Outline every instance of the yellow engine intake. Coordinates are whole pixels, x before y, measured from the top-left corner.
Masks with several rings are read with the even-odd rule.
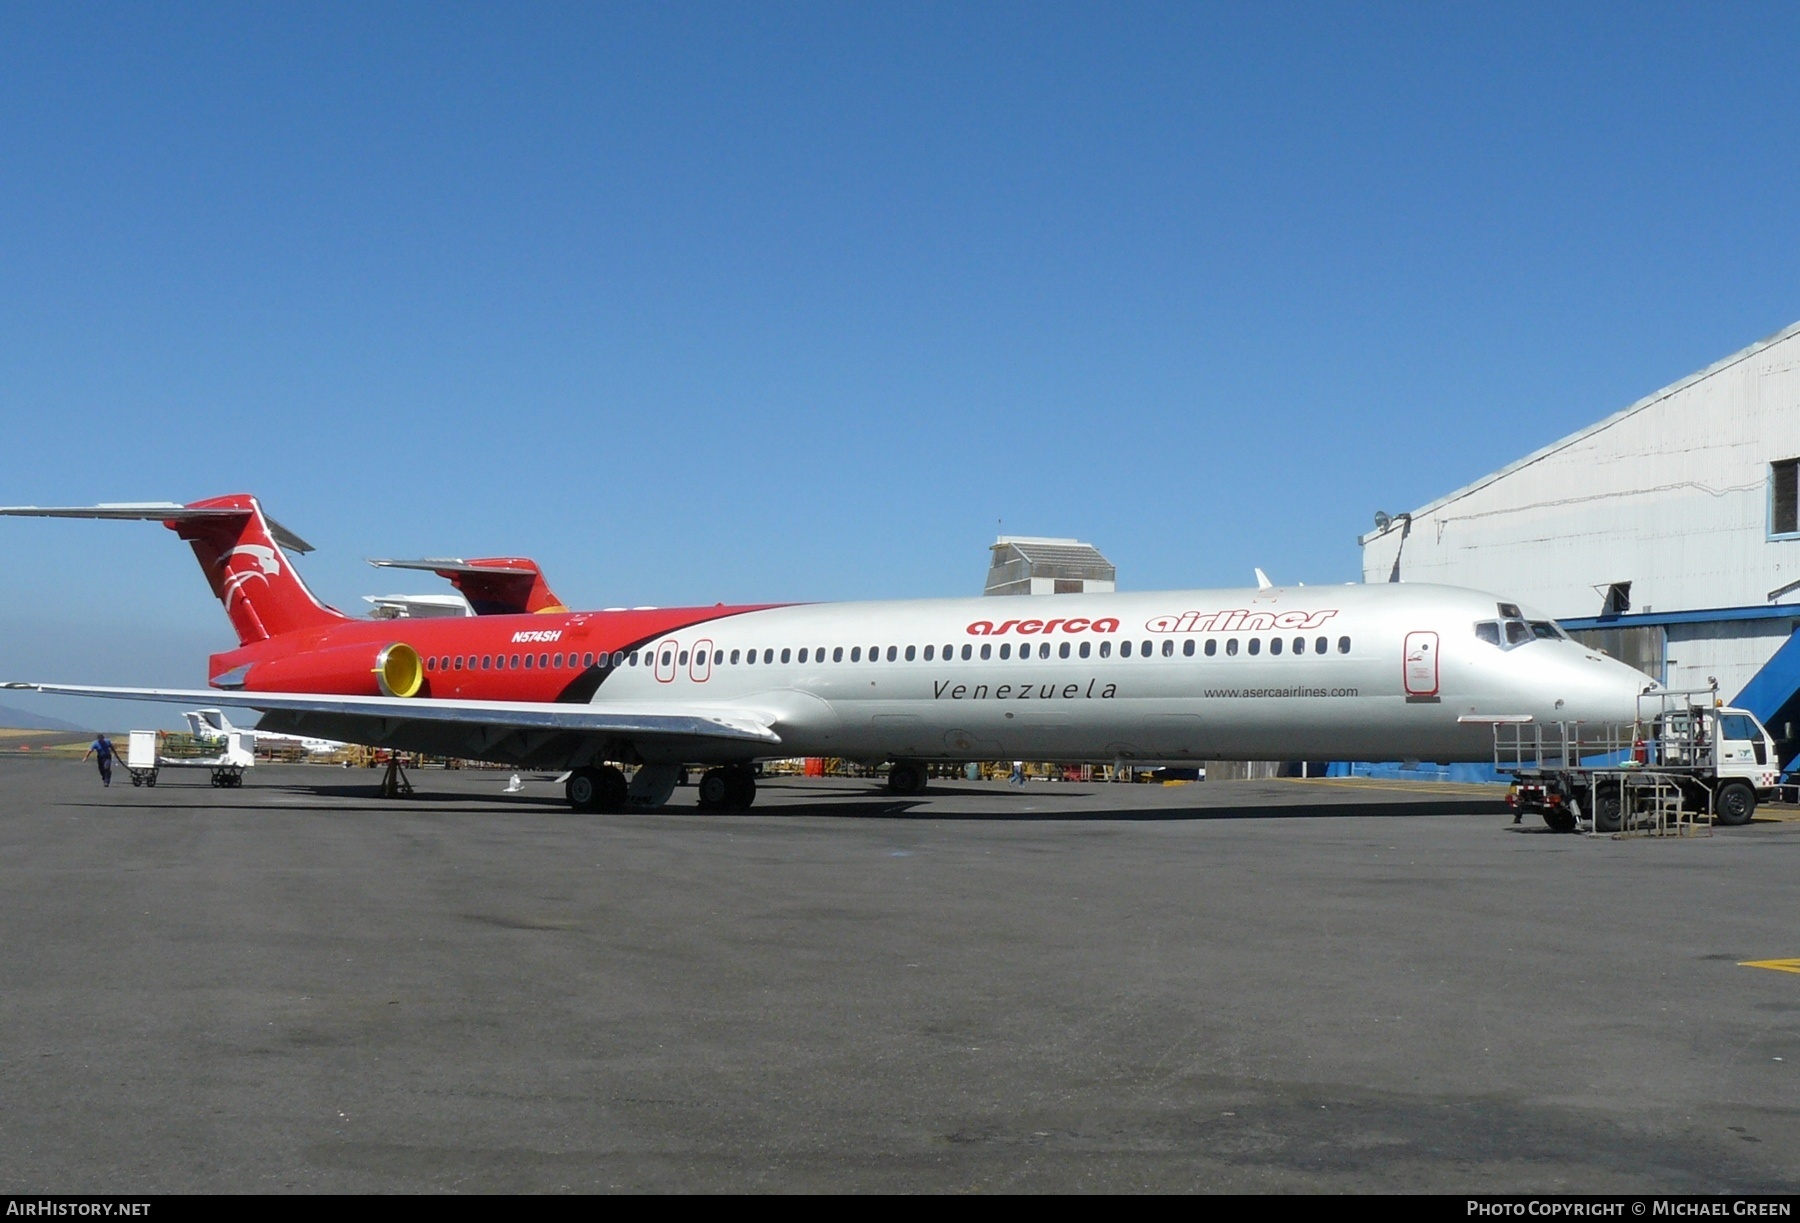
[[[417,694],[424,685],[425,673],[421,657],[413,647],[403,643],[393,643],[382,649],[377,656],[374,672],[381,693],[388,697],[409,698]]]

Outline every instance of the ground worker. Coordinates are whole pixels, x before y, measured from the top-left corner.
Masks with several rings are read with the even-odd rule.
[[[99,773],[105,787],[110,787],[112,775],[112,767],[117,754],[113,744],[104,733],[100,733],[84,755],[83,760],[90,754],[96,757]]]

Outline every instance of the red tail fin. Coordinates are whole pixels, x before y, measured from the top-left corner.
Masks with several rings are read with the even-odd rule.
[[[190,543],[210,583],[244,645],[296,631],[324,627],[350,619],[343,614],[320,603],[302,581],[278,545],[256,498],[243,493],[195,502],[186,509],[215,511],[204,517],[171,517],[164,524]]]

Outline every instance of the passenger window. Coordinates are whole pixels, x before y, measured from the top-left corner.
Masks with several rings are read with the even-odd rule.
[[[1051,646],[1049,642],[1042,642],[1039,646],[1038,655],[1040,659],[1049,659],[1051,651]]]
[[[1314,652],[1322,655],[1328,653],[1328,639],[1324,637],[1318,637],[1314,643]]]
[[[1337,647],[1339,654],[1349,654],[1351,646],[1351,639],[1347,636],[1343,636],[1338,639]]]
[[[772,664],[774,660],[774,649],[768,648],[763,651],[762,661],[765,665]]]
[[[1215,656],[1217,651],[1217,643],[1216,639],[1208,639],[1205,643],[1204,654],[1209,657]]]
[[[671,665],[673,652],[669,650],[664,650],[661,657],[661,665],[667,667]]]
[[[553,656],[552,665],[559,670],[563,664],[563,656],[560,652]]]
[[[1141,655],[1147,658],[1151,656],[1152,652],[1152,643],[1147,640],[1141,643],[1140,650]]]
[[[953,660],[955,653],[955,648],[953,644],[945,647],[942,653],[943,660],[948,661]]]
[[[1259,654],[1261,646],[1260,639],[1256,638],[1250,638],[1247,644],[1247,651],[1249,655],[1254,656]]]
[[[540,670],[549,667],[549,655],[546,653],[538,655],[538,663]]]
[[[509,669],[519,669],[520,663],[518,654],[510,657]]]
[[[1174,652],[1174,641],[1171,639],[1165,639],[1162,645],[1162,655],[1165,657],[1172,657]]]
[[[735,666],[740,662],[741,650],[735,649],[730,652],[730,663]]]
[[[622,665],[624,661],[625,655],[623,651],[615,651],[612,657],[612,666],[616,668]],[[635,664],[635,653],[632,660]]]
[[[1302,637],[1298,637],[1294,639],[1292,650],[1294,654],[1299,655],[1304,654],[1306,650],[1306,640]]]
[[[1270,644],[1270,655],[1277,656],[1281,654],[1283,649],[1283,641],[1279,638],[1272,638]]]
[[[430,656],[425,659],[425,667],[428,672],[437,670],[437,656]]]
[[[891,645],[887,647],[886,656],[886,660],[889,662],[897,661],[898,652],[897,647]]]
[[[463,660],[462,656],[456,656],[454,660],[454,669],[458,671],[463,670]]]
[[[925,661],[933,661],[935,646],[928,644],[924,649],[923,657]]]
[[[1238,640],[1234,638],[1226,641],[1225,653],[1229,656],[1235,656],[1238,652]]]
[[[686,649],[679,652],[678,661],[678,666],[686,667],[689,663],[689,653]],[[665,663],[667,661],[665,656]]]
[[[629,665],[634,667],[639,665],[639,651],[632,651],[629,655]]]
[[[961,659],[968,662],[971,658],[972,650],[971,644],[965,643],[961,649]]]
[[[1112,643],[1108,640],[1103,640],[1100,644],[1099,653],[1100,658],[1106,658],[1110,656]]]
[[[790,663],[792,658],[792,653],[791,648],[783,648],[780,653],[780,662],[785,665]]]
[[[798,651],[797,661],[801,664],[807,663],[809,655],[809,649],[803,647]]]
[[[1060,658],[1065,659],[1070,658],[1071,648],[1071,644],[1066,641],[1060,643],[1058,653]]]
[[[1193,657],[1196,649],[1195,642],[1191,637],[1183,642],[1183,653],[1184,657]]]
[[[1001,660],[1006,660],[1010,658],[1011,654],[1011,647],[1010,643],[1002,643],[999,649],[999,656]]]
[[[1131,642],[1127,640],[1121,642],[1119,647],[1120,657],[1125,658],[1131,657],[1133,647]]]
[[[859,646],[851,649],[850,661],[854,663],[861,661],[862,648]]]
[[[983,661],[991,659],[992,647],[990,643],[983,643],[980,648],[980,656]]]
[[[1084,659],[1090,657],[1091,647],[1091,643],[1087,641],[1082,641],[1079,646],[1079,656]]]
[[[1500,646],[1500,636],[1498,624],[1489,621],[1475,623],[1475,634],[1479,640],[1495,646]]]
[[[524,656],[524,665],[526,669],[531,669],[533,661],[533,656],[528,654]]]
[[[746,665],[755,665],[758,660],[758,650],[752,649],[746,652],[745,661]]]
[[[843,647],[836,647],[833,651],[832,660],[835,662],[843,662]]]

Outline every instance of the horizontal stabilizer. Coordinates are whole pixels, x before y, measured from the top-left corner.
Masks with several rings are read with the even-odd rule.
[[[0,507],[0,515],[8,516],[132,521],[189,522],[249,517],[253,511],[247,508],[221,507],[190,507],[172,502],[134,502],[130,503],[105,503],[90,507]],[[276,542],[284,548],[303,554],[313,552],[315,547],[264,514],[264,520]]]

